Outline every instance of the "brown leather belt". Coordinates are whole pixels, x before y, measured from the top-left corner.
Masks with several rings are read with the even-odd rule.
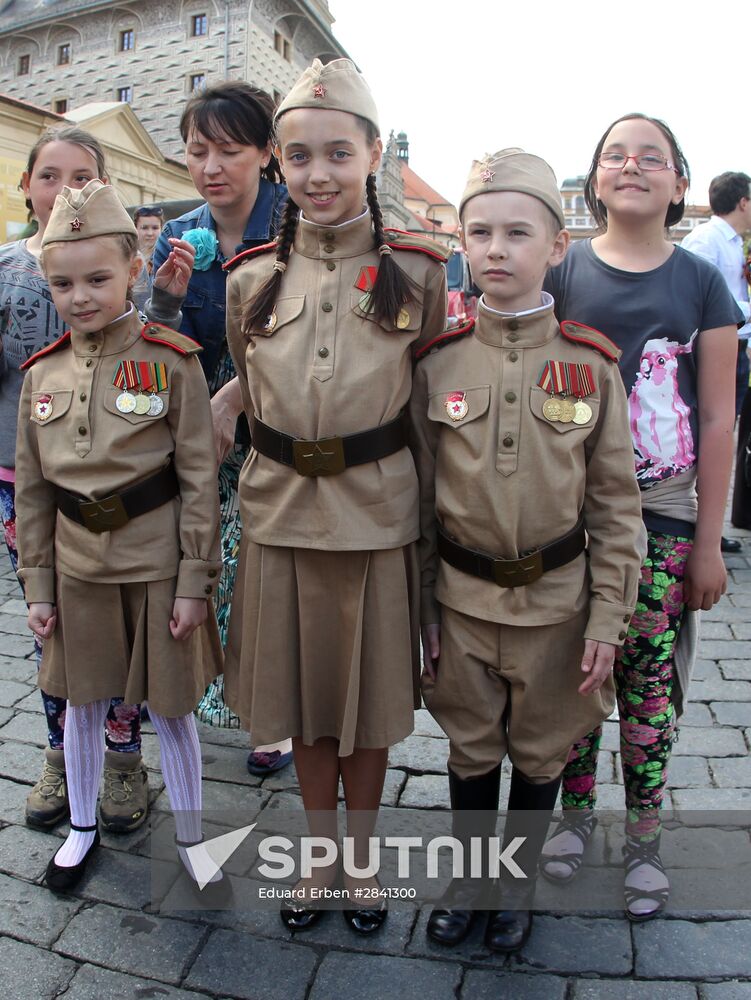
[[[65,516],[82,525],[94,533],[101,533],[122,527],[132,519],[161,506],[179,494],[179,486],[173,464],[171,463],[152,476],[115,494],[93,501],[55,486],[55,496],[57,507]]]
[[[512,588],[528,585],[541,578],[543,574],[573,561],[586,548],[586,538],[583,519],[580,519],[574,529],[557,540],[517,559],[504,559],[461,545],[449,536],[439,524],[437,546],[439,555],[448,563],[461,571],[492,582],[501,587]]]
[[[302,476],[314,477],[340,474],[347,468],[379,460],[399,451],[406,446],[407,439],[404,415],[400,416],[384,425],[362,432],[345,436],[314,440],[300,440],[274,429],[255,417],[251,424],[252,446],[261,454],[284,465],[292,467]]]

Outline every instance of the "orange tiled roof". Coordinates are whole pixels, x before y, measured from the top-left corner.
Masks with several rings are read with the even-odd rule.
[[[404,186],[404,195],[405,199],[423,200],[430,205],[452,205],[448,200],[429,185],[406,164],[403,160],[400,164]]]

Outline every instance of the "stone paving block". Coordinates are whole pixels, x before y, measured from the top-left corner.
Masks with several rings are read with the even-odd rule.
[[[372,955],[355,957],[339,953],[329,953],[324,959],[318,971],[309,1000],[331,1000],[335,997],[355,997],[359,1000],[382,1000],[387,996],[392,1000],[413,1000],[419,996],[434,1000],[455,1000],[462,969],[452,961],[437,962]]]
[[[729,623],[733,638],[740,640],[747,640],[751,639],[751,622],[741,620],[737,620]],[[702,633],[703,631],[703,624],[702,626]]]
[[[482,971],[470,970],[465,977],[460,994],[461,1000],[503,1000],[507,998],[515,1000],[565,1000],[568,980],[562,977],[555,977],[547,975],[531,975],[523,973]]]
[[[11,680],[34,685],[37,671],[36,664],[33,660],[29,660],[22,657],[5,655],[5,643],[0,643],[0,647],[2,647],[2,654],[0,654],[0,681]]]
[[[13,657],[29,657],[34,651],[34,647],[32,635],[27,628],[24,635],[8,634],[3,634],[1,642],[3,655]]]
[[[4,1000],[52,1000],[60,995],[77,971],[75,963],[43,949],[5,937],[0,939],[0,979]]]
[[[88,865],[85,876],[76,889],[75,894],[84,898],[116,905],[135,910],[143,910],[151,901],[151,863],[147,858],[119,851],[100,849]]]
[[[12,823],[23,824],[25,820],[25,803],[31,786],[0,778],[0,820]]]
[[[429,809],[438,808],[448,809],[450,804],[448,782],[447,777],[434,775],[410,775],[399,799],[399,805],[404,806]]]
[[[396,909],[392,906],[382,929],[370,936],[355,934],[345,927],[344,920],[341,913],[335,911],[325,914],[315,926],[305,933],[305,944],[324,946],[328,949],[345,949],[349,951],[404,955],[416,917],[415,909]],[[281,923],[278,915],[274,914],[276,923],[281,929]]]
[[[251,936],[220,929],[213,932],[196,959],[183,986],[214,991],[219,984],[222,992],[246,1000],[288,1000],[305,996],[317,962],[317,955],[312,949],[299,945],[276,941],[255,939]],[[349,962],[355,962],[359,959],[347,957]],[[330,993],[325,1000],[330,1000],[335,994]]]
[[[719,725],[724,726],[746,726],[751,724],[751,706],[747,703],[741,703],[735,704],[731,702],[710,702],[710,708]]]
[[[690,689],[691,700],[704,702],[719,701],[734,701],[751,702],[751,682],[742,680],[738,681],[724,679],[717,681],[702,681],[692,682]]]
[[[7,635],[11,635],[26,639],[31,635],[26,619],[14,614],[6,614],[0,611],[0,633],[3,643]]]
[[[701,726],[708,727],[712,726],[714,722],[710,709],[706,704],[698,703],[689,703],[679,721],[679,725],[684,726]],[[749,713],[751,716],[751,709]]]
[[[4,614],[12,614],[23,617],[25,621],[28,614],[28,608],[24,600],[19,597],[13,597],[3,602],[0,606],[0,611]]]
[[[700,639],[699,650],[699,655],[704,659],[716,660],[737,659],[751,659],[751,641],[727,640],[719,640],[709,639],[705,641]],[[751,583],[751,570],[749,570],[749,583]]]
[[[625,808],[624,801],[624,790],[622,784],[597,784],[597,808],[604,810],[622,810]]]
[[[745,608],[751,606],[751,589],[745,591],[741,589],[734,589],[731,595],[726,595],[725,599],[733,606],[741,608]]]
[[[62,843],[62,839],[53,833],[37,831],[27,827],[13,824],[0,831],[0,869],[8,874],[34,881],[41,878],[50,859]]]
[[[124,910],[102,904],[98,904],[75,915],[56,942],[54,950],[67,956],[105,966],[115,971],[130,972],[136,968],[146,977],[178,985],[186,968],[193,958],[204,936],[203,928],[186,922]]]
[[[734,635],[730,625],[725,622],[706,620],[702,620],[700,632],[701,641],[710,640],[731,640],[735,638],[751,638],[751,636],[742,636]]]
[[[212,744],[223,746],[232,746],[245,751],[246,757],[251,744],[247,731],[239,729],[225,729],[207,725],[197,720],[197,729],[201,745]]]
[[[751,788],[740,789],[720,788],[685,788],[672,791],[672,798],[676,809],[683,810],[716,810],[727,811],[751,809]]]
[[[706,983],[701,986],[701,1000],[751,1000],[751,982],[728,981],[722,983],[710,984]]]
[[[681,729],[678,742],[673,745],[673,756],[704,756],[708,757],[731,756],[741,756],[747,754],[747,749],[741,733],[736,729],[716,726],[711,728],[697,727],[686,727]]]
[[[582,980],[574,980],[571,1000],[697,1000],[697,990],[693,984],[677,982],[637,981],[627,982],[610,980],[604,981]]]
[[[64,996],[64,1000],[120,1000],[145,1000],[150,997],[156,1000],[207,1000],[205,995],[172,987],[160,982],[122,974],[87,964],[79,968]]]
[[[7,680],[0,683],[0,706],[5,707],[11,707],[32,693],[32,688],[28,685],[15,681]],[[41,699],[38,694],[36,695],[41,705]]]
[[[81,905],[80,901],[55,896],[49,889],[34,885],[17,878],[0,875],[0,934],[9,934],[38,945],[50,946]]]
[[[477,919],[466,940],[448,952],[446,948],[432,942],[426,935],[426,926],[431,907],[426,905],[421,911],[407,948],[407,954],[415,956],[430,958],[442,961],[448,958],[453,962],[480,962],[487,967],[498,968],[507,966],[507,956],[491,953],[484,945],[483,939],[485,920]]]
[[[262,778],[249,773],[246,766],[247,756],[247,750],[241,750],[237,748],[217,745],[202,745],[201,750],[204,782],[208,780],[230,782],[237,785],[257,787],[261,785]]]
[[[38,688],[29,684],[27,687],[27,694],[15,704],[14,708],[19,711],[25,712],[42,713],[44,709],[40,693]]]
[[[32,743],[40,747],[48,745],[48,734],[46,722],[43,714],[16,711],[12,718],[0,729],[0,740],[4,741],[13,739],[28,743]]]
[[[720,670],[723,676],[726,681],[751,681],[751,660],[724,660],[719,663]]]
[[[6,723],[13,717],[14,711],[13,709],[5,708],[0,708],[0,726],[2,726]]]
[[[423,708],[415,711],[415,724],[414,735],[446,739],[446,735],[440,726],[427,709]]]
[[[389,749],[389,767],[401,767],[413,772],[432,772],[446,775],[447,771],[448,744],[446,740],[427,737],[420,737],[412,735]]]
[[[671,788],[700,787],[706,787],[712,785],[706,758],[695,756],[674,756],[670,761],[668,767],[668,783]]]
[[[703,612],[701,617],[702,629],[705,622],[714,621],[719,621],[732,623],[747,620],[748,615],[744,608],[737,606],[737,602],[731,603],[727,596],[717,605],[708,612]]]
[[[236,820],[241,824],[253,822],[261,809],[269,800],[270,794],[258,788],[224,782],[203,780],[203,810],[207,820],[221,823],[228,819],[231,825]],[[152,808],[154,812],[172,812],[167,793],[162,793],[156,800]]]
[[[695,923],[678,920],[656,920],[645,924],[634,924],[633,929],[635,956],[635,974],[640,977],[660,979],[696,979],[700,981],[708,978],[733,976],[751,977],[751,920],[731,920],[712,923]]]
[[[615,783],[616,772],[615,771],[615,754],[609,751],[601,751],[598,756],[596,779],[598,786],[601,784],[611,784]]]
[[[703,659],[705,660],[697,660],[694,671],[692,675],[692,682],[702,680],[722,680],[718,663],[716,661]],[[690,695],[693,689],[690,689]]]
[[[383,791],[381,798],[381,805],[396,806],[403,788],[408,780],[408,776],[401,770],[389,768],[386,773]]]
[[[299,783],[295,768],[294,761],[287,766],[275,772],[263,779],[262,788],[266,791],[277,791],[293,789],[299,792]]]
[[[743,758],[710,758],[709,765],[713,774],[715,782],[721,788],[751,787],[751,757],[747,756]]]
[[[519,954],[519,961],[540,971],[567,973],[599,973],[611,976],[630,974],[633,964],[631,941],[628,923],[624,920],[596,919],[573,916],[562,918],[540,916],[535,918],[530,938]]]
[[[736,569],[732,569],[729,575],[735,584],[747,587],[751,581],[751,569],[742,567]]]
[[[33,785],[41,774],[45,759],[43,750],[31,744],[9,741],[0,746],[0,775],[10,778],[20,783]]]
[[[603,733],[601,743],[601,749],[614,752],[619,750],[620,744],[619,726],[618,722],[606,721],[603,725]]]

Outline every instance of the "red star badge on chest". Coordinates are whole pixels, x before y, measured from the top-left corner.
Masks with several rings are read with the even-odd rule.
[[[326,89],[321,83],[313,87],[313,94],[314,98],[323,99],[326,95]]]
[[[70,223],[71,226],[71,230],[77,232],[81,230],[83,224],[79,218],[75,217]]]

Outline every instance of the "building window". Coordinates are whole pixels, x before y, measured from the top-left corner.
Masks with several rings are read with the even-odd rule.
[[[206,14],[199,14],[191,16],[191,34],[193,37],[204,36],[208,34],[208,19]]]
[[[191,93],[198,90],[206,86],[206,77],[204,73],[197,73],[195,74],[191,74],[189,78],[189,89]]]
[[[291,62],[292,60],[292,46],[290,40],[284,36],[280,31],[274,31],[274,45],[276,52],[282,56],[286,61]]]
[[[58,46],[57,57],[57,65],[68,65],[71,60],[71,47],[69,42]]]
[[[135,33],[133,29],[127,29],[120,32],[119,41],[119,51],[123,52],[128,51],[133,51],[135,48]]]
[[[30,55],[24,54],[19,57],[18,66],[18,75],[25,75],[29,74],[30,70]]]
[[[55,113],[62,115],[66,114],[68,110],[68,99],[59,99],[54,101],[54,109]]]
[[[128,85],[117,89],[117,101],[124,103],[132,103],[132,86]]]

